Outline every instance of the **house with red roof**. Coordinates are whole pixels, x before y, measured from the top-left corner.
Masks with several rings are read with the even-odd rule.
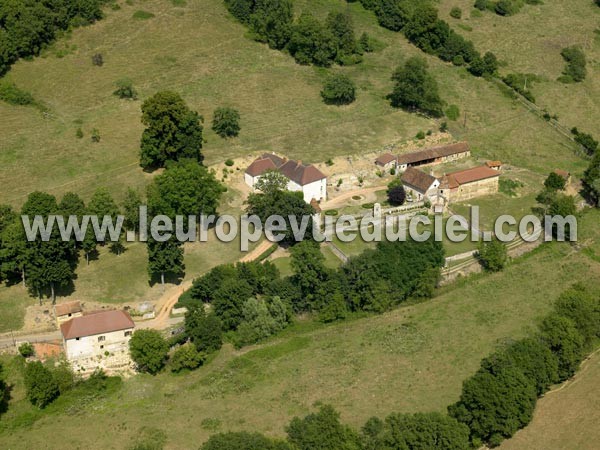
[[[317,201],[325,200],[327,196],[327,177],[318,169],[312,165],[305,165],[300,161],[290,160],[278,156],[274,154],[265,153],[251,163],[245,171],[244,178],[247,185],[254,189],[261,176],[268,171],[277,171],[283,175],[288,179],[287,189],[291,191],[299,191],[303,192],[304,200],[309,204],[313,199]]]
[[[470,199],[479,196],[493,194],[498,192],[499,184],[500,171],[492,168],[486,165],[476,167],[447,174],[442,177],[439,189],[439,194],[448,201],[458,202]]]
[[[122,310],[111,310],[94,312],[70,319],[60,325],[66,357],[75,371],[85,374],[92,372],[98,368],[108,372],[126,369],[132,364],[129,352],[129,344],[135,325],[129,314]]]

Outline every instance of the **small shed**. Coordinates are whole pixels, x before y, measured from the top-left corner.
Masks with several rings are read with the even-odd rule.
[[[63,323],[76,317],[80,317],[83,315],[83,311],[81,305],[79,301],[73,301],[69,302],[57,304],[54,307],[56,319],[59,326]]]

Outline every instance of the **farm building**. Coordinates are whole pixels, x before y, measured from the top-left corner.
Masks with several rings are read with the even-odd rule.
[[[453,161],[470,156],[470,149],[466,141],[442,146],[429,148],[416,152],[409,153],[398,156],[397,161],[397,166],[400,171],[403,171],[410,167],[413,167],[432,164],[438,164]]]
[[[131,363],[129,352],[129,341],[132,335],[135,325],[128,313],[120,310],[111,310],[92,313],[71,319],[60,326],[66,356],[74,370],[84,373],[88,373],[100,368],[107,371],[126,369]]]
[[[496,170],[501,170],[502,168],[502,162],[500,161],[487,161],[485,165],[490,168]]]
[[[425,199],[429,199],[437,193],[437,189],[440,184],[439,180],[433,176],[414,168],[410,167],[402,174],[401,180],[407,193],[412,196],[415,200],[419,201]]]
[[[55,316],[58,324],[59,325],[73,318],[82,316],[83,314],[81,305],[79,301],[65,302],[67,303],[56,304],[54,308],[55,312]]]
[[[327,178],[319,169],[312,165],[305,165],[300,161],[289,160],[278,156],[274,154],[265,153],[250,164],[245,173],[245,183],[255,190],[256,184],[262,175],[267,171],[274,170],[284,175],[288,180],[287,188],[291,191],[299,191],[303,192],[304,200],[309,204],[313,198],[317,201],[325,200],[327,196],[326,188]]]
[[[381,155],[375,160],[375,164],[379,167],[384,170],[391,170],[392,168],[396,168],[397,161],[397,157],[394,155],[390,153],[385,153]]]
[[[500,172],[484,165],[447,174],[442,177],[439,189],[440,195],[450,202],[464,201],[479,196],[497,193],[498,191]]]

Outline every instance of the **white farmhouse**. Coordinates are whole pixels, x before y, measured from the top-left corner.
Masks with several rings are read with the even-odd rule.
[[[128,313],[120,310],[111,310],[92,313],[71,319],[60,326],[66,356],[74,370],[84,373],[89,373],[99,368],[108,371],[122,370],[130,366],[129,344],[135,325]]]
[[[303,196],[306,203],[310,203],[313,199],[317,201],[325,200],[327,196],[327,177],[318,169],[312,165],[305,165],[300,161],[288,160],[273,154],[265,154],[253,161],[245,172],[245,183],[255,190],[256,184],[262,175],[269,170],[275,170],[279,172],[288,179],[287,189],[291,191],[299,191],[303,192]]]

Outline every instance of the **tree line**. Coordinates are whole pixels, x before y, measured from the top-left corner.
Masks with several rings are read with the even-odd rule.
[[[62,32],[74,27],[90,24],[103,18],[101,7],[106,0],[13,0],[0,3],[0,77],[9,70],[10,66],[20,58],[36,56]]]

